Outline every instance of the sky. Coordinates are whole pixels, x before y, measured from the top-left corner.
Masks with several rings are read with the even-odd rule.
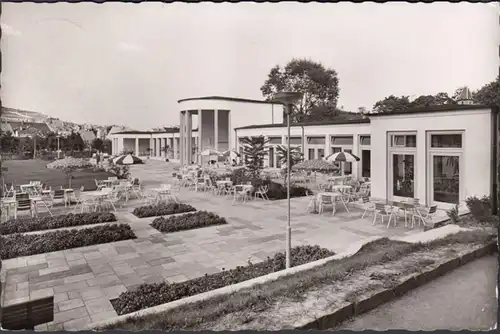
[[[498,47],[500,43],[499,10],[491,4],[453,3],[410,4],[406,3],[255,3],[181,3],[165,4],[152,2],[139,4],[115,3],[98,4],[90,3],[69,4],[3,3],[1,16],[3,69],[1,80],[3,106],[40,112],[67,121],[105,125],[122,124],[138,130],[179,123],[179,99],[213,95],[258,99],[263,99],[260,89],[272,67],[285,64],[293,58],[309,58],[337,71],[340,90],[338,106],[355,112],[360,107],[371,108],[375,102],[391,94],[415,96],[445,92],[452,94],[459,86],[467,85],[474,91],[497,77],[499,65]]]

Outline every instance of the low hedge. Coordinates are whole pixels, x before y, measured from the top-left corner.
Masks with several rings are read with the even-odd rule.
[[[204,276],[182,282],[170,284],[166,282],[151,284],[142,284],[135,290],[122,293],[118,298],[112,301],[113,306],[119,315],[127,314],[138,310],[163,304],[173,301],[244,281],[285,269],[285,254],[281,253],[277,253],[273,258],[268,258],[266,261],[255,264],[250,263],[246,266],[240,266],[234,269],[223,271],[219,273]],[[322,248],[317,246],[300,246],[292,248],[291,253],[291,260],[292,266],[300,265],[334,255],[335,253],[327,249]]]
[[[52,217],[51,216],[40,218],[32,218],[16,219],[10,220],[0,225],[0,235],[6,235],[16,233],[20,233],[53,229],[86,225],[90,225],[111,222],[115,222],[116,218],[113,213],[105,212],[101,212],[97,213],[87,213],[69,214]]]
[[[215,214],[210,212],[204,211],[198,211],[200,212],[186,214],[167,218],[161,217],[155,219],[150,226],[151,226],[161,232],[165,233],[174,232],[199,228],[211,226],[216,225],[222,225],[227,224],[226,219]]]
[[[159,203],[161,204],[138,207],[134,209],[133,212],[134,215],[140,218],[144,218],[149,217],[175,214],[181,213],[192,212],[197,210],[192,206],[187,204],[177,203]]]
[[[0,236],[0,242],[2,246],[0,249],[0,258],[5,259],[9,259],[23,256],[27,256],[57,251],[74,248],[106,243],[137,238],[128,224],[114,224],[76,230],[78,229],[49,232],[41,234],[26,235],[24,234],[14,234],[6,236]]]

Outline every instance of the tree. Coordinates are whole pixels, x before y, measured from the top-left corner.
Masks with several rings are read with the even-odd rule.
[[[6,132],[1,134],[0,137],[0,143],[1,151],[5,153],[12,153],[18,151],[19,147],[19,142],[20,144],[19,138],[13,136],[13,134],[9,131]]]
[[[102,142],[101,151],[106,153],[111,154],[112,152],[111,147],[112,149],[112,144],[111,140],[107,139],[104,139]]]
[[[489,106],[494,106],[492,105],[500,106],[500,76],[498,76],[495,81],[489,83],[485,85],[473,94],[473,98],[476,103]]]
[[[260,169],[263,168],[264,159],[268,151],[267,146],[270,140],[268,139],[261,135],[262,136],[244,137],[240,139],[243,145],[243,154],[245,155],[245,159],[247,163],[248,168],[255,178],[257,177]]]
[[[288,154],[288,150],[287,146],[283,145],[276,145],[276,152],[281,165],[285,168],[283,169],[284,173],[284,183],[286,185],[288,172],[287,173]],[[295,146],[290,146],[290,169],[294,165],[302,161],[303,159],[303,155],[300,150],[300,148]]]
[[[375,103],[373,107],[373,113],[381,113],[404,112],[408,111],[410,109],[420,108],[424,108],[448,104],[456,104],[456,102],[453,98],[449,97],[447,93],[441,92],[435,95],[422,95],[418,97],[413,100],[410,100],[409,96],[404,96],[398,97],[391,95],[382,100]]]
[[[103,140],[99,138],[94,138],[96,139],[93,139],[91,144],[91,148],[94,149],[99,152],[102,150],[103,144]]]
[[[333,111],[336,108],[339,92],[337,72],[333,69],[326,68],[320,63],[305,59],[293,59],[282,68],[278,64],[270,70],[268,77],[264,84],[260,89],[267,101],[271,100],[276,93],[284,91],[294,91],[303,93],[302,100],[297,103],[297,109],[290,116],[292,122],[298,122],[303,117],[310,114],[315,107],[323,107]]]

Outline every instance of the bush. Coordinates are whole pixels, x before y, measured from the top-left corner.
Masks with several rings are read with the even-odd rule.
[[[20,233],[53,229],[86,225],[90,225],[111,222],[115,222],[117,217],[112,213],[105,212],[101,213],[85,213],[61,215],[53,217],[33,218],[10,220],[0,225],[0,234],[6,235],[16,233]]]
[[[197,211],[193,206],[187,204],[177,203],[170,203],[166,204],[162,203],[157,205],[144,206],[133,209],[133,214],[138,217],[141,218],[157,216],[176,214]]]
[[[119,315],[130,313],[146,308],[167,303],[176,300],[227,286],[285,269],[285,254],[281,253],[277,253],[273,258],[269,258],[263,262],[255,264],[250,263],[246,266],[240,266],[236,268],[218,273],[204,276],[182,282],[170,284],[166,282],[151,284],[142,284],[135,290],[122,293],[116,300],[112,301],[114,307]],[[334,255],[334,253],[318,246],[298,246],[291,249],[291,261],[293,266],[299,265],[314,261]]]
[[[166,218],[163,217],[157,218],[152,222],[151,226],[161,232],[166,233],[199,228],[211,226],[216,225],[222,225],[227,224],[227,221],[223,218],[213,213],[205,211],[200,211],[195,213],[190,213],[183,215]]]
[[[481,222],[488,222],[492,217],[492,202],[491,197],[487,196],[480,198],[474,196],[466,198],[466,204],[471,214],[476,221]]]
[[[109,172],[113,173],[117,178],[121,180],[125,180],[129,178],[130,176],[130,170],[129,166],[125,165],[114,165],[113,163],[113,165],[109,167]]]
[[[268,183],[269,189],[267,194],[270,200],[279,200],[287,198],[287,188],[281,184],[272,181]],[[290,198],[307,196],[307,191],[311,191],[307,187],[291,185],[290,190]]]
[[[100,226],[78,230],[76,229],[28,235],[22,234],[16,234],[0,237],[0,241],[2,244],[0,251],[0,258],[5,259],[34,255],[74,248],[106,243],[137,238],[128,224],[114,224],[112,225]]]

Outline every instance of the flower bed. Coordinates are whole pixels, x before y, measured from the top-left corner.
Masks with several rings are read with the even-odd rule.
[[[74,248],[94,245],[137,238],[128,224],[114,224],[77,230],[76,229],[50,232],[41,234],[28,235],[22,234],[14,234],[6,236],[0,236],[0,243],[2,246],[0,250],[0,259],[9,259],[24,256],[34,255]]]
[[[255,264],[251,264],[233,269],[214,274],[208,275],[182,282],[169,284],[170,283],[143,284],[133,291],[128,291],[123,293],[116,299],[111,301],[118,314],[125,314],[145,308],[162,304],[190,296],[219,288],[285,269],[285,254],[281,253],[277,253],[273,258],[268,258],[266,261]],[[334,253],[318,246],[300,246],[292,249],[291,254],[292,265],[295,266],[314,261],[334,255]]]
[[[171,217],[166,218],[162,217],[157,218],[152,222],[151,226],[161,232],[166,233],[174,232],[199,228],[211,226],[216,225],[222,225],[227,224],[227,221],[223,218],[213,213],[205,211],[199,211],[199,212],[182,215]]]
[[[115,222],[117,217],[112,213],[105,212],[101,213],[87,213],[69,214],[51,217],[20,219],[10,220],[0,225],[0,235],[6,235],[16,233],[20,233],[53,229],[86,225],[90,225],[111,222]]]
[[[226,330],[261,329],[272,330],[283,329],[281,322],[287,314],[290,321],[295,322],[300,318],[311,315],[307,308],[314,304],[316,313],[323,307],[333,307],[354,301],[360,297],[382,288],[389,289],[399,282],[398,277],[420,272],[440,261],[457,256],[457,252],[464,252],[480,245],[486,245],[494,240],[496,236],[480,231],[466,231],[426,243],[409,244],[405,242],[382,239],[366,244],[354,255],[346,258],[330,261],[324,265],[290,275],[281,277],[276,280],[237,291],[229,295],[224,295],[180,306],[170,310],[141,317],[130,317],[120,323],[106,326],[107,329],[124,329],[129,331],[154,329],[159,330],[179,329],[190,330]]]
[[[175,214],[191,212],[196,211],[194,207],[190,205],[181,203],[170,203],[166,204],[162,202],[161,204],[155,205],[144,206],[136,208],[132,211],[134,215],[140,218]]]

